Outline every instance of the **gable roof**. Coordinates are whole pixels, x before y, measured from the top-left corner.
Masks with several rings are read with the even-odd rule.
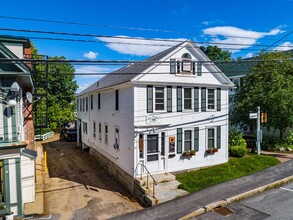
[[[100,89],[117,85],[131,81],[134,78],[150,67],[155,63],[159,61],[172,51],[184,43],[185,42],[182,42],[157,54],[150,57],[146,59],[141,62],[137,62],[107,74],[104,77],[97,81],[87,88],[76,95],[78,96]]]

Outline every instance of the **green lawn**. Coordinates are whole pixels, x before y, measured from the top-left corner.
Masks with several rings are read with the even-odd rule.
[[[179,187],[191,193],[192,192],[198,191],[204,188],[230,180],[234,179],[251,174],[269,167],[276,165],[280,163],[277,159],[271,156],[255,155],[248,155],[243,158],[229,158],[229,162],[227,163],[189,172],[177,174],[176,178],[181,184]]]

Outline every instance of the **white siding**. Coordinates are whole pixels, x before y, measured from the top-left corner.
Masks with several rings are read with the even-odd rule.
[[[8,43],[4,42],[3,44],[12,52],[17,56],[17,57],[22,59],[23,57],[23,46],[22,44],[12,43]]]
[[[175,145],[177,150],[177,128],[187,129],[193,131],[194,127],[199,127],[199,151],[190,159],[182,159],[181,154],[176,153],[176,157],[168,157],[168,152],[165,153],[167,158],[165,166],[167,171],[176,171],[212,165],[227,162],[228,160],[228,90],[221,90],[221,111],[216,111],[198,112],[194,112],[194,110],[190,110],[181,112],[176,112],[176,87],[172,87],[172,96],[173,94],[172,105],[173,108],[171,113],[167,112],[162,112],[146,113],[146,86],[141,85],[135,87],[135,105],[134,126],[146,126],[146,115],[156,115],[160,117],[160,121],[159,125],[170,125],[165,128],[155,128],[155,133],[159,134],[162,132],[166,132],[166,138],[165,140],[167,151],[169,143],[169,137],[174,136],[176,139]],[[215,127],[217,126],[221,126],[221,149],[213,155],[206,156],[205,151],[207,147],[206,132],[207,127]],[[153,134],[153,128],[148,128],[146,129],[141,129],[146,134]],[[199,105],[200,101],[200,90],[199,93]],[[159,142],[159,150],[160,148],[160,140]],[[136,152],[137,158],[138,156],[138,152]],[[146,148],[146,141],[145,146]]]
[[[21,156],[21,169],[22,189],[22,197],[23,203],[34,202],[35,198],[35,177],[34,164],[34,160],[24,156]]]
[[[89,100],[89,108],[88,112],[78,112],[77,116],[83,122],[88,122],[88,134],[82,133],[82,142],[98,151],[125,171],[131,175],[133,175],[134,158],[133,138],[134,140],[133,113],[133,87],[116,87],[118,88],[103,91],[101,93],[101,109],[98,111],[98,94],[97,92],[93,94],[94,105],[92,111],[90,108],[90,97],[88,94]],[[115,127],[119,126],[119,150],[114,149],[115,137]],[[119,111],[115,111],[114,93],[116,89],[119,89]],[[105,143],[105,122],[108,126],[108,143]],[[102,123],[102,141],[99,140],[99,123]],[[96,138],[93,137],[93,122],[96,121]]]

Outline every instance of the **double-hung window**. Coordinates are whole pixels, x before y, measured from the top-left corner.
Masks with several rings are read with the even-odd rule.
[[[184,88],[184,110],[191,110],[192,108],[192,89],[190,88]]]
[[[164,87],[155,87],[155,110],[158,111],[164,111],[165,107],[165,100]]]
[[[119,149],[119,128],[117,127],[115,127],[115,140],[114,147],[115,149]]]
[[[220,149],[221,147],[221,126],[216,126],[218,127],[208,128],[207,131],[207,147],[210,148],[216,148]]]
[[[105,143],[108,144],[108,126],[109,125],[105,124]]]
[[[102,125],[103,124],[99,123],[99,139],[101,142],[102,138]]]
[[[93,122],[93,137],[96,138],[96,122]]]
[[[209,148],[214,148],[215,146],[215,129],[213,128],[208,128],[208,132],[207,130],[208,134],[207,140],[208,142],[208,148],[211,149]]]
[[[192,131],[190,130],[185,130],[184,133],[184,151],[188,151],[192,149]]]
[[[207,97],[208,95],[207,104],[208,110],[215,110],[215,90],[213,89],[208,89],[208,93]]]
[[[119,90],[115,90],[115,111],[119,111]]]

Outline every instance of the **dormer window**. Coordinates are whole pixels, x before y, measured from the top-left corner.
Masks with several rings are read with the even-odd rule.
[[[202,63],[199,61],[192,60],[192,58],[190,54],[188,53],[184,53],[181,57],[181,58],[174,59],[170,59],[170,73],[172,74],[189,75],[194,75],[201,76],[202,72]]]

